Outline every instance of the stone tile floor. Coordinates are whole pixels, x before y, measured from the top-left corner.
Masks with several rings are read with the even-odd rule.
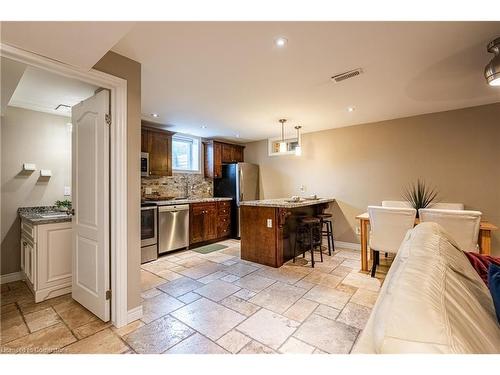
[[[67,295],[55,298],[36,304],[26,284],[20,281],[2,285],[0,302],[1,306],[0,353],[214,353],[349,353],[368,319],[391,260],[382,258],[376,279],[359,271],[359,251],[338,248],[331,257],[325,254],[323,263],[316,263],[314,270],[310,267],[309,256],[292,261],[277,269],[239,259],[239,240],[227,240],[222,242],[227,248],[207,254],[200,254],[191,250],[178,251],[141,266],[141,284],[144,318],[119,329],[101,321]]]

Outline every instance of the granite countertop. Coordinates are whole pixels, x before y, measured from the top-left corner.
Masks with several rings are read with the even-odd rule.
[[[248,201],[244,201],[240,202],[240,205],[245,206],[265,207],[288,208],[296,208],[314,205],[328,203],[335,201],[335,198],[320,198],[313,200],[301,198],[301,200],[297,202],[290,202],[286,201],[291,198],[280,198],[276,199],[269,199]]]
[[[21,207],[18,209],[18,213],[22,220],[25,220],[33,225],[50,224],[52,223],[69,222],[72,220],[72,216],[68,215],[64,212],[59,210],[54,206],[40,206],[36,207]],[[51,215],[49,216],[43,216],[45,215]]]
[[[159,206],[170,205],[190,204],[195,203],[206,203],[222,201],[231,201],[232,199],[233,198],[225,197],[221,197],[219,198],[194,198],[182,199],[160,200],[155,201],[153,200],[149,200],[144,202],[144,203],[149,204],[155,204]]]

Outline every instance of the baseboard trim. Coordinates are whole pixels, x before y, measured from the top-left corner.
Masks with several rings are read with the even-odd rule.
[[[127,323],[131,323],[132,322],[141,319],[143,315],[143,310],[142,305],[138,306],[138,307],[128,310],[127,315]]]
[[[16,272],[3,275],[0,275],[0,284],[3,284],[21,280],[23,279],[23,276],[21,271],[17,272]]]
[[[361,251],[361,245],[357,243],[353,243],[340,241],[334,241],[334,244],[336,248],[343,248],[355,250]]]

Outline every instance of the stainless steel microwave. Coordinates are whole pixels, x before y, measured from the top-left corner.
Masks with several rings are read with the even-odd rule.
[[[149,153],[145,152],[141,152],[141,176],[149,176],[150,172],[149,165]]]

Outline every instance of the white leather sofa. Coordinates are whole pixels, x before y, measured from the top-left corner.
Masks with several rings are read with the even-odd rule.
[[[438,224],[427,222],[419,225],[408,232],[391,266],[366,326],[354,348],[352,353],[500,353],[500,326],[497,321],[491,296],[488,289],[463,253],[454,242]]]

